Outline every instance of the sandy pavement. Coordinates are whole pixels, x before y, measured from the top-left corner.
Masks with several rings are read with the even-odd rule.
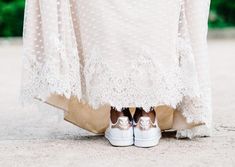
[[[213,105],[214,115],[213,136],[208,138],[199,138],[191,140],[177,140],[172,135],[164,136],[157,147],[145,149],[132,146],[120,148],[111,146],[103,136],[96,136],[81,129],[67,122],[63,121],[63,112],[46,105],[40,107],[34,106],[23,108],[19,106],[18,99],[20,86],[21,58],[22,50],[20,39],[12,42],[0,41],[0,140],[0,167],[69,167],[110,166],[114,167],[129,166],[136,167],[140,166],[187,167],[207,166],[218,167],[235,167],[235,40],[209,40],[209,49],[211,61],[211,73],[213,92]]]

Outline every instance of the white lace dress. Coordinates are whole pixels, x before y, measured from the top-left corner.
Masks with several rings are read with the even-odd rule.
[[[211,126],[211,96],[206,36],[207,32],[207,23],[210,0],[108,0],[28,0],[26,3],[24,33],[24,45],[22,85],[22,98],[24,102],[29,102],[36,97],[45,100],[52,92],[67,97],[75,96],[80,100],[86,101],[89,105],[96,109],[106,104],[116,106],[119,110],[123,107],[143,107],[146,111],[152,106],[167,105],[179,110],[185,117],[188,123],[204,123],[209,130]]]

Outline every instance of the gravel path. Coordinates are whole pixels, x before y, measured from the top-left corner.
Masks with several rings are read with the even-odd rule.
[[[178,167],[190,166],[195,167],[199,166],[228,167],[235,167],[235,68],[235,40],[209,40],[209,48],[211,60],[211,68],[213,92],[214,125],[213,136],[209,138],[199,138],[191,140],[177,140],[171,135],[164,135],[160,142],[159,146],[147,149],[133,147],[126,147],[122,148],[110,146],[107,140],[102,136],[96,136],[81,129],[63,120],[63,112],[46,105],[42,106],[38,109],[37,106],[27,107],[23,109],[19,106],[18,99],[20,84],[21,57],[22,52],[21,45],[21,41],[11,42],[0,41],[0,92],[1,96],[0,101],[0,167],[50,167],[99,166],[110,166],[114,167],[125,166],[151,166]]]

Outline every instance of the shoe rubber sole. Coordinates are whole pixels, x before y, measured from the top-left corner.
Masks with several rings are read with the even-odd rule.
[[[158,145],[159,141],[159,140],[161,137],[160,135],[159,137],[148,139],[139,139],[135,138],[134,143],[135,146],[140,147],[152,147]]]
[[[124,146],[122,147],[126,146],[130,146],[134,144],[134,142],[133,138],[113,138],[109,136],[111,135],[105,134],[105,138],[109,140],[107,141],[109,141],[111,145],[116,146]]]

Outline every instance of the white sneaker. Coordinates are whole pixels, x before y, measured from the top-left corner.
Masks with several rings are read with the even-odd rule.
[[[157,123],[157,119],[156,118],[154,124],[149,117],[143,116],[141,117],[140,117],[137,123],[134,120],[134,145],[140,147],[150,147],[154,146],[158,144],[161,137],[161,132],[160,128],[159,128]]]
[[[120,116],[115,124],[112,123],[110,119],[109,127],[108,127],[105,132],[105,136],[113,146],[126,146],[133,145],[133,129],[132,122],[130,122],[128,117],[126,116]]]

